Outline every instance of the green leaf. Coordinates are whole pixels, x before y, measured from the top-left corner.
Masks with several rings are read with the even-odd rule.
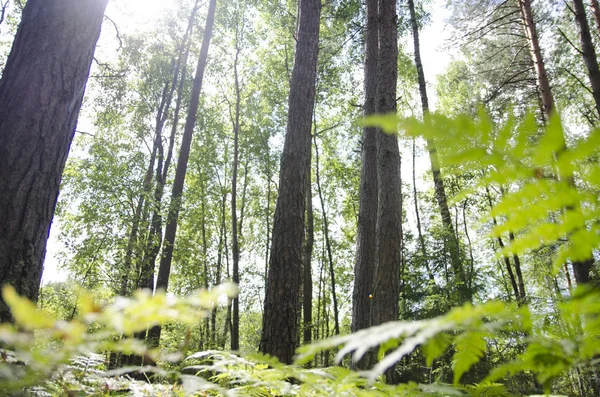
[[[425,355],[426,359],[426,364],[429,368],[432,365],[434,360],[444,353],[452,341],[452,336],[447,333],[439,333],[427,342],[423,347],[423,351]]]
[[[463,374],[482,358],[487,348],[487,343],[485,339],[486,335],[485,333],[477,331],[466,331],[460,335],[455,339],[454,344],[456,351],[453,358],[454,379],[453,381],[456,386],[458,384]]]

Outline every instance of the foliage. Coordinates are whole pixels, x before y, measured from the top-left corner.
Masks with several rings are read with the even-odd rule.
[[[164,385],[170,379],[177,379],[171,393],[207,393],[227,395],[451,395],[509,395],[509,379],[531,372],[547,393],[573,370],[588,371],[596,365],[596,358],[600,353],[600,296],[596,289],[581,287],[569,297],[560,297],[554,314],[527,304],[518,305],[492,301],[474,306],[469,304],[432,319],[389,323],[355,333],[322,340],[300,348],[296,364],[286,367],[272,358],[251,354],[243,356],[221,351],[206,351],[193,354],[181,361],[189,347],[184,346],[173,359],[180,368],[174,371],[146,368],[146,373],[155,372]],[[395,116],[376,116],[365,121],[389,130],[400,130],[412,136],[421,135],[434,140],[444,149],[440,154],[441,163],[457,174],[468,172],[478,175],[455,200],[490,184],[505,186],[507,192],[491,210],[492,215],[503,221],[490,233],[495,234],[510,230],[519,232],[517,238],[505,248],[505,253],[522,253],[556,245],[554,260],[556,264],[581,258],[581,253],[597,246],[598,180],[600,168],[596,162],[598,133],[594,132],[567,148],[559,118],[553,119],[545,131],[538,130],[532,115],[521,122],[510,119],[497,127],[482,113],[478,119],[459,117],[452,119],[433,114],[423,122],[412,120],[397,120]],[[139,367],[104,371],[98,360],[85,354],[110,351],[159,357],[129,335],[153,325],[173,321],[193,327],[216,304],[218,295],[232,294],[232,286],[225,286],[210,293],[201,292],[184,299],[141,291],[132,298],[117,298],[111,303],[97,301],[85,294],[80,294],[77,317],[70,322],[58,321],[46,311],[39,309],[7,288],[3,293],[15,316],[15,325],[1,325],[0,340],[15,352],[3,351],[1,387],[6,390],[21,390],[35,385],[45,390],[88,382],[89,377],[118,377]],[[429,385],[408,383],[392,386],[383,383],[381,376],[404,359],[417,353],[422,354],[428,367],[448,353],[452,358],[453,388],[437,382]],[[355,361],[378,350],[379,361],[368,371],[356,372],[341,367],[309,368],[317,357],[332,349],[337,350],[336,361],[340,364],[348,354]],[[492,348],[513,343],[519,353],[512,359],[496,363],[473,385],[460,384],[466,375],[494,354]]]

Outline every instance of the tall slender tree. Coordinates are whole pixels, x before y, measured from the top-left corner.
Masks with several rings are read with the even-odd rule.
[[[296,39],[296,50],[289,94],[287,127],[280,169],[279,194],[276,207],[273,227],[271,252],[266,289],[260,351],[277,357],[283,362],[291,364],[297,342],[298,323],[296,313],[299,297],[299,285],[301,276],[307,175],[309,170],[309,152],[311,148],[311,126],[314,107],[321,6],[320,0],[299,0]]]
[[[461,258],[459,241],[454,229],[449,209],[445,186],[439,163],[436,144],[432,139],[427,139],[427,148],[429,155],[434,182],[435,194],[440,211],[443,225],[446,233],[445,236],[448,240],[452,267],[455,274],[459,299],[462,302],[470,301],[472,298],[466,273]],[[414,0],[408,0],[411,26],[413,35],[414,55],[417,72],[423,115],[426,118],[429,113],[429,102],[423,66],[420,53],[420,47],[419,28],[415,9]]]
[[[530,48],[531,57],[536,74],[538,87],[544,113],[547,117],[555,110],[555,102],[553,97],[549,80],[539,41],[539,39],[530,0],[516,0],[519,6],[520,12],[525,34]]]
[[[239,284],[239,269],[240,251],[238,237],[238,230],[239,226],[237,214],[237,187],[239,156],[240,109],[241,97],[238,68],[240,49],[240,39],[241,31],[239,10],[236,10],[235,43],[234,72],[235,102],[234,113],[232,119],[234,139],[232,181],[231,204],[232,238],[232,270],[233,282]],[[234,297],[232,304],[232,319],[231,342],[231,349],[235,351],[239,349],[239,297]]]
[[[539,41],[530,0],[517,0],[520,8],[522,21],[528,42],[529,42],[532,61],[535,67],[538,87],[545,116],[548,120],[555,111],[555,104]],[[575,277],[577,284],[585,284],[591,282],[590,272],[594,262],[592,253],[590,252],[587,260],[576,261],[572,264]],[[576,186],[573,178],[572,174],[558,176],[567,179],[572,186]],[[564,146],[566,148],[566,142],[563,135]],[[569,211],[575,208],[570,208]]]
[[[22,19],[0,81],[0,285],[13,285],[19,294],[33,300],[37,300],[41,279],[47,239],[57,200],[62,174],[73,137],[96,44],[99,36],[104,13],[108,0],[28,0],[22,14]],[[10,321],[11,316],[5,303],[0,298],[0,321]]]
[[[573,0],[572,3],[575,19],[579,32],[581,47],[581,54],[585,63],[592,93],[597,111],[600,116],[600,70],[596,54],[595,48],[593,43],[586,11],[583,0]]]
[[[303,275],[303,336],[303,343],[310,343],[312,340],[312,333],[313,329],[312,312],[313,285],[312,274],[312,259],[314,244],[314,218],[312,200],[312,182],[311,173],[309,170],[307,177],[306,190],[306,237],[304,250]]]
[[[354,279],[351,328],[353,332],[369,327],[370,323],[370,316],[373,278],[376,259],[376,231],[378,191],[377,186],[377,129],[372,127],[364,127],[362,136],[360,194]],[[363,114],[367,116],[376,113],[377,70],[379,46],[378,31],[378,0],[366,0],[365,58],[364,65],[364,95]]]
[[[157,278],[155,285],[155,290],[162,289],[166,291],[168,287],[173,252],[182,197],[193,134],[196,123],[196,116],[199,105],[199,99],[205,70],[215,17],[216,0],[210,0],[207,15],[203,38],[189,104],[188,112],[181,143],[175,176],[172,189],[164,240],[164,245]],[[154,327],[148,333],[147,339],[151,346],[157,346],[160,339],[161,327]]]

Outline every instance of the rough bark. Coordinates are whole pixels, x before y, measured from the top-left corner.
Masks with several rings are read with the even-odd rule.
[[[182,139],[176,171],[171,194],[171,202],[169,208],[164,240],[164,245],[155,287],[156,290],[162,289],[167,291],[176,233],[179,213],[181,206],[182,195],[189,157],[193,134],[196,122],[196,115],[199,105],[199,100],[202,84],[214,22],[216,0],[210,0],[208,10],[202,44],[191,94],[187,117]],[[161,331],[161,327],[155,327],[148,332],[148,340],[152,346],[158,345]]]
[[[309,171],[307,176],[306,193],[306,236],[304,249],[303,278],[303,342],[307,344],[312,341],[312,332],[313,328],[312,313],[312,298],[313,294],[312,273],[312,258],[314,243],[314,220],[312,200],[312,193],[311,172]]]
[[[400,157],[397,137],[378,131],[377,168],[378,190],[376,264],[373,285],[373,294],[371,316],[371,325],[377,325],[398,319],[400,288],[400,272],[402,256],[402,208],[400,184]],[[379,51],[377,77],[377,113],[382,114],[396,113],[397,58],[398,54],[396,21],[396,0],[379,0]]]
[[[22,20],[17,32],[0,81],[0,285],[10,284],[22,295],[33,300],[37,300],[42,273],[47,239],[57,200],[62,174],[74,133],[95,48],[100,32],[104,11],[108,0],[29,0],[23,11]],[[11,317],[6,304],[0,298],[0,321],[10,321]]]
[[[579,32],[581,47],[581,52],[587,71],[591,89],[598,114],[600,115],[600,70],[592,38],[583,0],[573,0],[572,2],[575,15],[575,19]]]
[[[364,127],[362,137],[360,195],[355,266],[354,271],[354,278],[352,316],[351,330],[354,332],[369,327],[370,323],[371,296],[376,257],[377,184],[377,129],[372,127]],[[366,0],[366,9],[365,56],[364,77],[364,84],[365,100],[363,112],[365,116],[376,113],[377,68],[378,58],[378,0]]]
[[[259,351],[278,357],[281,362],[292,363],[297,339],[298,325],[295,312],[298,306],[300,281],[302,265],[302,250],[304,230],[306,180],[309,166],[309,152],[311,148],[311,124],[314,105],[321,5],[319,0],[299,0],[299,15],[295,58],[290,87],[288,119],[280,172],[279,193],[276,207],[273,227],[271,252],[266,289],[262,333]]]
[[[434,188],[436,200],[439,208],[445,232],[445,236],[448,240],[449,251],[451,258],[451,263],[455,276],[460,302],[472,301],[472,293],[469,287],[469,281],[461,259],[460,246],[452,220],[450,212],[442,173],[439,164],[436,145],[433,140],[427,139],[426,143],[431,165],[434,183]],[[414,55],[417,72],[420,95],[424,119],[429,114],[429,107],[427,90],[423,67],[420,52],[420,46],[419,29],[413,0],[408,0],[411,26],[413,35]]]

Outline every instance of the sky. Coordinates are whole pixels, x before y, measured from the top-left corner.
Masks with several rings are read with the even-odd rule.
[[[437,75],[443,73],[452,59],[452,54],[446,48],[446,43],[450,35],[446,28],[445,20],[448,15],[443,5],[446,0],[431,0],[425,8],[431,15],[431,22],[421,30],[421,52],[432,108],[435,109],[436,96],[433,89]],[[119,28],[120,33],[131,32],[139,29],[143,30],[152,27],[155,21],[159,18],[171,2],[163,0],[112,0],[107,8],[106,14]],[[58,266],[58,257],[61,247],[58,237],[60,230],[60,223],[55,219],[50,231],[42,280],[43,284],[56,281],[64,281],[68,274]],[[115,34],[115,27],[110,23],[104,22],[101,38],[99,43],[105,47],[98,50],[111,51],[108,45],[102,43],[114,42]],[[89,131],[93,128],[90,122],[82,114],[78,124],[78,130]],[[412,54],[412,36],[404,38],[406,47]],[[428,165],[424,162],[419,173],[425,173]],[[407,175],[403,177],[413,178]]]

